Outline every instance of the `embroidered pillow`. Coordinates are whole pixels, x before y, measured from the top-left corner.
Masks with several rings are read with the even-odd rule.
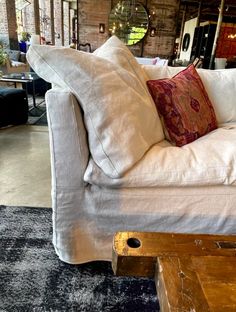
[[[147,81],[148,87],[156,105],[157,109],[163,120],[166,129],[172,142],[179,147],[189,143],[217,128],[216,116],[213,107],[201,80],[196,70],[193,65],[191,65],[170,79],[152,80]]]

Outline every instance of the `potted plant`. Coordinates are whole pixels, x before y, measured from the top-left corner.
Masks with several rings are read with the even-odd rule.
[[[27,32],[23,32],[21,33],[21,37],[20,41],[25,42],[30,40],[31,35]]]
[[[0,42],[0,76],[2,76],[3,72],[2,67],[3,69],[3,67],[6,63],[8,56],[4,49],[2,44]]]
[[[25,52],[26,54],[27,50],[27,46],[26,42],[30,40],[31,35],[27,32],[22,32],[21,34],[20,41],[19,45],[20,49],[21,52]]]
[[[1,46],[0,49],[0,66],[4,66],[6,63],[7,58],[7,54]]]

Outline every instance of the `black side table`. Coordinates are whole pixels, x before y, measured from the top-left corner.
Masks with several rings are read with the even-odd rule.
[[[12,82],[15,84],[15,88],[17,83],[21,83],[23,87],[24,83],[26,87],[25,89],[27,97],[27,101],[28,99],[28,91],[27,84],[32,84],[32,90],[33,106],[36,107],[36,100],[35,95],[36,97],[35,90],[35,81],[41,78],[35,73],[33,72],[25,72],[21,73],[15,73],[7,74],[3,75],[0,79],[0,81],[5,82]]]

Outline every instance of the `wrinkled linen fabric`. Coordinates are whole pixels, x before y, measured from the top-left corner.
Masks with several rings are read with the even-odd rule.
[[[106,187],[113,187],[117,188],[122,187],[139,187],[143,188],[148,187],[160,187],[196,186],[219,185],[235,185],[236,181],[236,166],[234,165],[236,160],[236,144],[231,144],[236,141],[236,123],[234,123],[215,130],[193,142],[182,147],[177,147],[173,146],[167,141],[163,141],[153,146],[136,165],[125,174],[122,178],[116,179],[109,179],[96,165],[91,158],[83,179],[88,183]]]
[[[28,61],[37,74],[47,81],[66,89],[70,89],[72,93],[76,96],[80,103],[84,112],[84,117],[89,139],[89,148],[93,158],[97,165],[103,170],[105,174],[113,178],[117,178],[121,176],[137,162],[152,145],[163,139],[163,133],[160,122],[154,104],[146,90],[142,82],[135,73],[94,54],[87,53],[68,48],[32,45],[27,54]]]
[[[168,170],[168,162],[171,170],[176,166],[182,170],[180,179],[184,180],[184,167],[199,168],[204,164],[205,160],[200,156],[203,150],[197,156],[202,163],[198,162],[195,154],[203,143],[207,150],[211,142],[215,147],[214,152],[219,149],[213,162],[217,164],[217,158],[224,154],[224,162],[228,161],[229,174],[236,165],[231,153],[228,157],[230,136],[232,124],[227,130],[219,129],[215,132],[210,133],[209,144],[201,142],[206,136],[182,148],[172,147],[168,142],[164,141],[152,148],[141,162],[135,166],[134,170],[127,173],[126,180],[119,180],[113,179],[104,182],[108,187],[85,182],[83,177],[90,158],[83,118],[78,104],[75,98],[68,90],[53,89],[48,92],[46,97],[50,142],[52,177],[53,241],[56,252],[62,261],[73,263],[81,263],[96,260],[112,260],[112,242],[115,231],[140,231],[236,234],[235,226],[236,222],[236,193],[234,185],[215,185],[194,186],[190,184],[175,187],[171,178],[177,178],[177,173],[172,177],[164,172],[162,181],[159,188],[154,181],[161,169]],[[187,172],[189,182],[196,182],[194,175],[196,170]],[[228,133],[226,145],[220,146],[226,130]],[[158,159],[161,163],[155,162],[155,149],[162,155]],[[146,170],[153,170],[146,175],[144,164],[148,166],[149,158],[152,164]],[[204,166],[200,176],[207,176],[208,170]],[[235,131],[232,137],[233,146],[235,144]],[[187,147],[186,158],[181,159]],[[102,183],[99,177],[95,182]],[[187,155],[192,158],[186,162]],[[164,185],[166,177],[170,179]],[[206,162],[210,164],[210,159]],[[168,185],[171,181],[172,185]]]
[[[123,188],[113,190],[90,185],[82,190],[65,189],[58,188],[55,198],[58,206],[54,218],[54,243],[55,249],[60,259],[69,263],[80,263],[98,260],[112,260],[112,246],[114,233],[121,231],[167,232],[185,233],[236,234],[235,226],[236,222],[236,192],[233,186],[182,187],[140,188],[127,189]]]
[[[46,94],[48,126],[49,130],[52,178],[53,238],[53,243],[60,260],[70,263],[80,263],[96,260],[112,260],[112,242],[115,231],[142,231],[200,233],[236,234],[235,226],[236,222],[235,163],[235,148],[229,145],[235,145],[235,124],[227,124],[192,143],[180,148],[171,146],[167,141],[157,142],[137,160],[133,166],[123,173],[121,178],[113,172],[112,166],[103,154],[104,163],[95,163],[95,158],[100,155],[100,142],[87,136],[88,129],[94,134],[94,130],[88,120],[88,110],[90,101],[97,103],[96,93],[88,88],[99,82],[90,78],[92,74],[106,73],[106,77],[100,81],[107,82],[114,87],[114,83],[120,83],[123,89],[128,83],[132,85],[135,95],[132,99],[141,98],[144,91],[142,83],[135,75],[107,60],[105,67],[103,58],[94,55],[86,56],[86,63],[84,56],[80,53],[81,58],[78,65],[73,59],[76,52],[65,50],[70,60],[63,62],[64,53],[52,54],[46,58],[56,58],[50,64],[58,63],[48,68],[47,74],[53,81],[53,89]],[[89,101],[85,109],[81,103],[82,111],[78,102],[74,96],[79,85],[83,96]],[[61,67],[66,67],[67,76],[54,74],[59,62]],[[76,83],[75,90],[68,86],[68,79],[73,81],[80,80],[80,84]],[[41,64],[41,56],[35,54],[34,63]],[[117,107],[129,108],[128,103],[124,101]],[[197,171],[199,178],[203,178],[202,186],[194,175]],[[214,144],[208,152],[202,151],[202,143],[207,151],[210,144]],[[119,179],[114,179],[107,177],[107,172],[111,173]],[[126,128],[122,127],[122,138],[126,136]],[[120,78],[110,75],[110,71],[115,71]],[[213,157],[214,169],[209,166],[211,157]],[[158,65],[154,66],[156,74],[160,76]],[[94,62],[95,58],[102,60],[102,64]],[[145,109],[150,112],[150,107],[146,102]],[[93,167],[91,176],[89,171],[92,162]],[[143,122],[148,123],[149,118],[144,118]],[[217,165],[221,166],[216,176]],[[194,171],[186,170],[188,165]],[[177,185],[175,179],[183,184]],[[105,95],[108,89],[103,88]],[[91,65],[86,64],[91,59]],[[79,75],[80,68],[84,69]],[[56,90],[55,85],[61,86]],[[152,123],[144,126],[151,127]],[[163,166],[164,173],[160,174]],[[162,66],[162,71],[167,69]],[[129,100],[131,95],[126,95]],[[124,153],[129,152],[124,148]],[[112,106],[111,112],[115,112]],[[168,68],[169,73],[173,70]],[[109,80],[114,78],[114,82]],[[124,146],[120,145],[117,149]]]

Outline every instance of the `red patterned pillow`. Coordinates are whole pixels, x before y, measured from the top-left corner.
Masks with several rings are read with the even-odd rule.
[[[213,130],[217,128],[217,123],[215,113],[212,105],[202,82],[194,66],[191,65],[170,79],[150,80],[146,82],[156,105],[158,111],[164,121],[164,125],[168,132],[171,141],[178,146],[182,146],[195,140]]]

